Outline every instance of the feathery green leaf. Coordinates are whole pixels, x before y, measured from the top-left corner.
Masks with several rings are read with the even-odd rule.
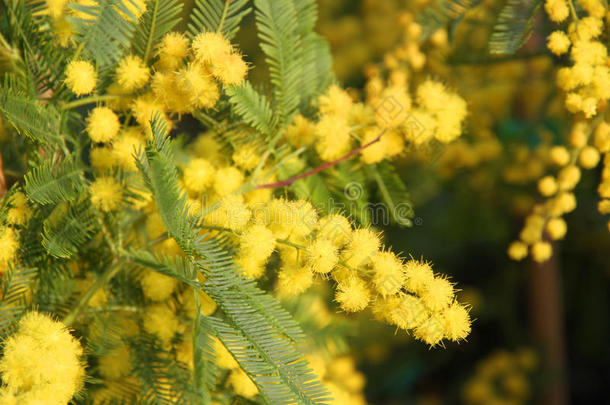
[[[248,0],[195,0],[195,4],[191,14],[191,20],[188,25],[189,36],[194,37],[201,32],[221,32],[225,38],[232,39],[236,34],[239,29],[239,24],[244,17],[252,10],[248,5]]]
[[[532,34],[534,20],[543,2],[542,0],[508,0],[501,11],[489,41],[489,50],[491,54],[498,55],[509,55],[514,53],[525,44]]]
[[[227,88],[226,92],[233,107],[235,113],[242,117],[245,122],[265,135],[270,136],[274,133],[277,123],[277,119],[266,97],[254,89],[250,83],[246,81],[241,86],[232,86]]]
[[[173,27],[180,22],[180,14],[184,5],[176,0],[150,0],[147,4],[146,10],[139,22],[134,34],[133,43],[133,47],[136,53],[146,61],[150,58],[153,48],[164,35],[172,30]]]
[[[72,158],[68,158],[62,162],[57,162],[54,164],[51,160],[43,161],[37,166],[32,168],[25,176],[25,184],[24,189],[29,198],[33,201],[40,204],[48,204],[57,203],[61,201],[71,201],[81,194],[84,190],[84,184],[83,169],[79,163]]]

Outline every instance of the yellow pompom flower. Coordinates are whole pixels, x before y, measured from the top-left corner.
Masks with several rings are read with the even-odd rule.
[[[401,260],[397,258],[395,254],[389,251],[377,253],[373,260],[373,268],[375,272],[372,279],[373,284],[378,293],[384,296],[395,294],[402,288],[406,278]]]
[[[153,301],[163,301],[167,299],[177,287],[178,284],[175,278],[153,271],[147,271],[140,280],[140,282],[144,295],[149,299]]]
[[[222,199],[218,208],[209,213],[206,217],[206,221],[213,225],[224,227],[234,230],[240,230],[244,228],[250,219],[251,215],[250,211],[243,201],[243,196],[239,195],[229,195]]]
[[[145,86],[149,79],[150,73],[150,69],[139,56],[133,55],[128,55],[120,61],[116,69],[116,79],[119,85],[126,91],[132,92]]]
[[[337,248],[343,247],[351,237],[352,228],[349,220],[342,215],[338,214],[331,214],[321,218],[318,222],[317,227],[318,232],[326,239],[332,241]]]
[[[101,147],[92,148],[89,156],[91,160],[91,166],[98,170],[108,170],[116,165],[116,161],[114,152],[110,146],[99,146]]]
[[[406,278],[405,285],[406,290],[418,294],[422,294],[426,289],[434,280],[434,273],[430,264],[425,262],[411,259],[404,264],[404,270]]]
[[[576,198],[573,193],[564,192],[556,196],[551,205],[551,214],[557,216],[573,211],[577,207],[577,202]]]
[[[259,224],[253,224],[245,229],[240,236],[239,250],[241,255],[254,258],[256,261],[264,262],[269,258],[275,249],[276,244],[276,240],[271,230],[268,229],[265,225]]]
[[[266,268],[265,265],[267,260],[262,260],[253,256],[249,256],[241,252],[234,258],[235,263],[240,267],[243,272],[245,276],[251,279],[257,279],[263,276]]]
[[[0,273],[7,271],[9,262],[13,260],[16,254],[19,247],[19,243],[15,231],[11,228],[5,227],[0,229]]]
[[[547,46],[550,51],[554,54],[558,56],[565,54],[568,50],[571,44],[570,40],[567,35],[563,31],[557,30],[550,34],[547,39]]]
[[[8,390],[17,393],[17,403],[29,403],[20,399],[35,397],[47,404],[52,399],[52,404],[67,404],[82,387],[85,373],[80,357],[83,353],[82,348],[78,341],[71,335],[63,324],[37,312],[32,312],[27,314],[19,321],[16,333],[5,340],[3,344],[3,356],[0,360],[0,374],[5,385]],[[37,395],[44,393],[50,396]]]
[[[308,289],[313,284],[313,274],[310,268],[303,266],[283,266],[278,274],[277,289],[278,294],[283,297],[290,297],[299,295]]]
[[[112,142],[113,165],[117,165],[127,172],[137,172],[136,157],[138,150],[144,146],[144,142],[138,128],[132,127],[128,130],[126,130],[116,139]]]
[[[467,308],[457,302],[454,302],[442,312],[442,318],[444,319],[445,327],[445,334],[448,339],[455,341],[459,341],[465,339],[470,334],[471,328],[471,320]]]
[[[167,129],[171,129],[171,122],[166,115],[162,104],[158,102],[152,93],[147,93],[135,99],[131,106],[131,110],[138,123],[150,131],[150,122],[156,114],[157,115],[161,116],[165,121],[169,128]]]
[[[554,177],[549,175],[550,176],[546,176],[539,180],[538,185],[538,189],[541,195],[548,197],[553,195],[557,192],[558,188],[558,184]]]
[[[365,281],[356,276],[352,276],[338,284],[335,299],[340,305],[342,309],[348,312],[355,312],[360,311],[366,308],[370,300],[370,292]]]
[[[595,168],[598,164],[600,160],[600,153],[595,147],[591,146],[587,146],[580,151],[579,158],[579,165],[585,169],[591,169]]]
[[[513,241],[509,246],[507,253],[510,258],[514,260],[519,261],[527,257],[528,252],[528,248],[526,244],[520,241]]]
[[[317,227],[318,215],[316,210],[310,202],[303,200],[295,200],[293,201],[285,201],[285,207],[287,208],[284,226],[288,233],[287,237],[294,239],[304,238],[312,232]]]
[[[12,207],[8,210],[6,218],[7,223],[13,225],[24,225],[27,220],[31,214],[31,210],[29,207],[27,197],[21,192],[17,192],[11,196],[10,200],[10,204]]]
[[[545,10],[549,17],[553,22],[559,23],[563,21],[568,17],[569,13],[569,9],[567,4],[565,0],[546,0],[544,6]]]
[[[105,176],[97,178],[89,187],[89,190],[92,204],[97,208],[105,212],[113,211],[118,208],[122,201],[123,194],[122,191],[122,187],[113,177]]]
[[[109,142],[119,133],[120,127],[119,117],[108,107],[95,107],[90,113],[87,119],[87,131],[93,142]]]
[[[448,100],[448,96],[447,91],[443,83],[431,80],[426,80],[417,87],[416,95],[417,103],[425,109],[432,112],[442,110],[444,109]]]
[[[385,159],[388,154],[389,149],[386,142],[387,138],[384,133],[378,141],[366,147],[360,154],[360,158],[364,163],[369,164],[377,163]],[[382,130],[375,127],[364,132],[361,141],[361,146],[365,146],[372,142],[382,134]]]
[[[370,262],[377,252],[381,242],[378,235],[369,229],[361,228],[353,231],[347,246],[342,253],[342,258],[349,266],[357,267]]]
[[[546,230],[548,234],[551,239],[556,240],[562,239],[565,235],[567,231],[567,225],[565,221],[561,218],[553,218],[548,221],[546,226]]]
[[[340,87],[336,85],[331,85],[325,93],[318,98],[319,110],[320,114],[334,116],[337,118],[348,119],[353,103],[352,99],[348,93]]]
[[[408,294],[403,294],[393,306],[390,310],[388,316],[388,320],[393,324],[402,329],[407,330],[416,328],[428,319],[429,315],[429,311],[419,297]],[[393,300],[392,296],[389,300]]]
[[[428,283],[421,295],[421,298],[425,305],[433,311],[440,311],[449,306],[454,297],[454,288],[452,283],[448,279],[441,277],[435,277],[432,281]]]
[[[98,368],[101,376],[108,379],[118,379],[122,377],[128,376],[131,370],[131,364],[129,354],[129,349],[127,345],[123,345],[107,354],[99,357]]]
[[[606,199],[604,200],[599,201],[598,206],[598,211],[602,214],[607,215],[605,214],[610,214],[610,200]]]
[[[186,188],[191,194],[200,194],[202,193],[212,186],[216,176],[216,169],[210,162],[202,158],[197,158],[190,161],[183,171],[183,181]]]
[[[444,320],[441,316],[434,314],[427,319],[415,328],[414,334],[416,338],[421,340],[429,345],[433,347],[440,343],[445,336],[446,332],[446,328]]]
[[[577,185],[580,180],[581,176],[581,171],[577,166],[573,165],[569,165],[561,169],[558,174],[558,180],[559,188],[563,191],[568,191],[573,189]]]
[[[218,59],[214,61],[211,70],[213,75],[224,85],[237,85],[242,83],[245,79],[247,75],[248,69],[247,63],[243,60],[242,56],[236,53],[232,53],[223,55]]]
[[[60,17],[64,14],[66,6],[68,2],[68,0],[48,0],[46,1],[49,14],[52,18],[56,19]]]
[[[531,252],[532,257],[536,262],[541,263],[547,261],[552,255],[552,247],[550,243],[542,241],[538,241],[532,245]]]
[[[231,43],[219,33],[211,32],[204,32],[197,35],[192,42],[192,47],[196,57],[201,63],[213,64],[220,59],[232,53],[233,49]]]
[[[434,116],[426,111],[418,108],[415,108],[410,111],[410,117],[402,123],[402,128],[406,141],[410,142],[417,146],[421,145],[429,141],[433,138],[437,128],[438,122]]]
[[[232,155],[232,159],[236,166],[244,170],[252,170],[256,168],[260,161],[260,156],[258,152],[259,148],[256,144],[252,143],[237,146],[235,150]]]
[[[325,238],[318,238],[307,247],[306,260],[308,264],[315,273],[326,274],[330,272],[337,264],[339,260],[338,251],[333,242]]]
[[[182,67],[183,61],[188,54],[189,48],[189,41],[183,33],[175,32],[168,32],[162,39],[158,49],[158,54],[159,58],[157,64],[158,67],[163,70],[170,71],[176,70]]]
[[[238,395],[242,396],[246,398],[254,398],[258,393],[258,389],[247,374],[240,368],[236,369],[233,369],[230,374],[227,383],[232,387],[234,392]]]
[[[180,323],[174,312],[166,305],[162,304],[159,304],[148,307],[145,311],[143,322],[144,330],[149,333],[156,335],[164,346],[168,346],[174,336],[180,329]]]
[[[65,72],[66,76],[65,82],[69,89],[78,96],[89,94],[95,89],[97,80],[97,73],[91,63],[87,61],[77,60],[73,60],[68,65]]]
[[[306,118],[300,114],[295,117],[293,121],[286,129],[284,133],[285,137],[292,146],[296,148],[300,148],[308,145],[314,142],[315,138],[314,127],[312,123]]]
[[[205,72],[203,67],[199,64],[195,63],[191,63],[185,68],[179,71],[176,78],[176,83],[182,92],[187,95],[188,101],[194,108],[212,108],[217,102],[220,96],[219,90],[217,84],[209,74]]]
[[[570,155],[567,149],[563,146],[555,146],[550,149],[549,155],[550,153],[550,158],[553,163],[558,166],[564,166],[568,163],[570,159]]]
[[[228,166],[228,167],[217,169],[213,187],[215,192],[220,196],[225,196],[235,191],[241,187],[244,181],[244,174],[237,168],[232,166]]]
[[[338,119],[336,117],[328,115],[329,116],[323,116],[315,126],[315,134],[317,141],[315,146],[318,154],[322,160],[328,161],[332,161],[337,159],[349,152],[351,146],[350,129],[346,120]]]

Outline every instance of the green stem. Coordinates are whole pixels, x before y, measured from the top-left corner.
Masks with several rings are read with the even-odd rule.
[[[117,95],[111,94],[113,95],[103,95],[93,96],[81,99],[66,103],[61,106],[61,110],[69,110],[83,105],[95,103],[102,101],[112,100],[129,97],[129,95]]]
[[[81,42],[78,47],[73,56],[73,60],[79,60],[77,59],[81,56],[80,55],[84,49],[85,43],[83,42]]]
[[[224,10],[223,8],[223,13],[216,32],[218,33],[222,33],[222,29],[224,25],[227,15],[231,0],[227,0],[225,3]]]
[[[153,33],[155,30],[156,23],[159,4],[159,1],[155,1],[154,4],[154,10],[152,14],[151,29],[150,27],[149,37],[148,37],[146,49],[144,55],[144,62],[147,63],[150,55],[150,51],[152,47]]]
[[[87,305],[90,300],[98,291],[101,288],[107,283],[119,272],[122,267],[122,263],[119,262],[107,269],[94,283],[86,292],[69,314],[64,318],[63,323],[67,326],[72,325],[76,320],[81,312]]]

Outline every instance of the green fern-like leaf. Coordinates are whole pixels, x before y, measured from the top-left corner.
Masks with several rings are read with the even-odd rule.
[[[110,65],[118,61],[129,46],[135,28],[136,18],[122,0],[102,0],[92,5],[71,4],[70,7],[87,16],[82,18],[68,17],[77,36],[77,42],[83,46],[86,53],[90,55],[99,65],[104,66]]]
[[[532,33],[534,20],[542,4],[542,0],[508,0],[501,11],[489,41],[489,53],[496,55],[509,55],[515,53],[530,37]]]
[[[37,100],[29,96],[23,91],[15,89],[15,84],[5,81],[5,83],[0,89],[0,112],[5,119],[10,122],[17,132],[28,137],[37,142],[44,144],[56,144],[60,142],[60,114],[53,106],[49,105],[44,106]]]
[[[302,50],[301,37],[298,32],[299,24],[297,8],[292,0],[254,0],[256,20],[261,47],[266,56],[266,61],[269,66],[271,81],[273,88],[274,99],[280,118],[280,124],[288,123],[296,113],[301,99],[299,92],[300,88],[302,67]]]
[[[95,216],[87,200],[82,202],[68,206],[66,212],[54,212],[50,218],[44,223],[42,244],[50,255],[65,259],[69,258],[77,252],[79,247],[83,245],[93,234],[97,227]],[[57,210],[63,211],[63,206],[58,206]]]
[[[135,32],[133,40],[133,45],[135,52],[146,61],[150,58],[154,45],[177,24],[180,22],[180,14],[184,5],[176,0],[150,0],[147,4],[146,10],[140,20]]]
[[[197,268],[206,278],[203,288],[218,305],[227,318],[227,327],[242,337],[252,351],[247,357],[253,362],[257,359],[263,359],[260,367],[246,367],[246,371],[262,391],[262,395],[273,403],[322,403],[326,397],[326,391],[320,382],[313,376],[306,363],[298,360],[302,357],[293,345],[294,341],[302,338],[303,334],[299,326],[277,301],[257,287],[254,281],[242,278],[226,246],[227,242],[195,228],[195,224],[187,212],[185,195],[179,189],[171,148],[167,137],[165,124],[157,116],[151,124],[154,139],[147,141],[145,156],[140,156],[139,166],[159,208],[159,213],[168,231]]]
[[[84,185],[83,170],[79,163],[69,157],[61,163],[54,164],[52,161],[48,160],[42,162],[37,166],[31,169],[25,176],[25,191],[29,198],[33,201],[40,204],[52,204],[64,201],[72,201],[84,191]]]
[[[240,116],[247,123],[251,126],[267,136],[271,136],[274,132],[277,125],[277,118],[274,114],[272,109],[266,97],[255,90],[249,82],[245,82],[239,86],[232,86],[227,89],[227,93],[230,98],[229,100],[233,107],[234,112]]]
[[[225,38],[232,39],[236,34],[239,29],[239,24],[244,17],[250,13],[251,9],[248,5],[248,0],[195,0],[195,5],[191,14],[191,20],[188,26],[189,35],[193,37],[202,32],[221,32]]]
[[[323,93],[334,80],[334,75],[332,69],[332,58],[329,45],[326,40],[316,33],[310,33],[303,38],[303,69],[301,77],[301,109],[307,109],[311,104],[312,99]]]
[[[480,4],[482,0],[436,0],[429,5],[419,16],[419,21],[423,27],[422,37],[427,38],[440,28],[452,22],[459,22],[467,12]]]
[[[38,273],[38,269],[25,267],[15,267],[11,264],[8,269],[3,275],[1,286],[0,309],[0,339],[5,338],[11,330],[12,325],[23,315],[26,310],[27,295],[36,279]]]
[[[197,281],[194,281],[192,275],[193,270],[191,264],[178,256],[169,257],[161,254],[155,254],[142,250],[132,250],[128,252],[127,257],[134,263],[147,268],[152,269],[160,273],[176,279],[194,288],[201,288],[201,284]]]
[[[366,173],[373,179],[377,186],[379,200],[384,203],[384,212],[378,213],[384,217],[375,219],[378,221],[385,221],[389,219],[391,223],[402,226],[412,226],[411,218],[414,216],[413,206],[408,192],[406,186],[396,171],[395,167],[391,164],[387,162],[383,162],[374,167],[372,165]]]

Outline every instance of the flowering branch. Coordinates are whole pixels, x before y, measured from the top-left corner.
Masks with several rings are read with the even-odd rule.
[[[349,152],[336,160],[327,162],[313,169],[290,178],[272,183],[258,185],[256,189],[276,188],[288,186],[292,185],[296,181],[300,179],[306,178],[338,164],[358,154],[375,143],[379,142],[382,136],[387,130],[384,130],[373,140]]]

